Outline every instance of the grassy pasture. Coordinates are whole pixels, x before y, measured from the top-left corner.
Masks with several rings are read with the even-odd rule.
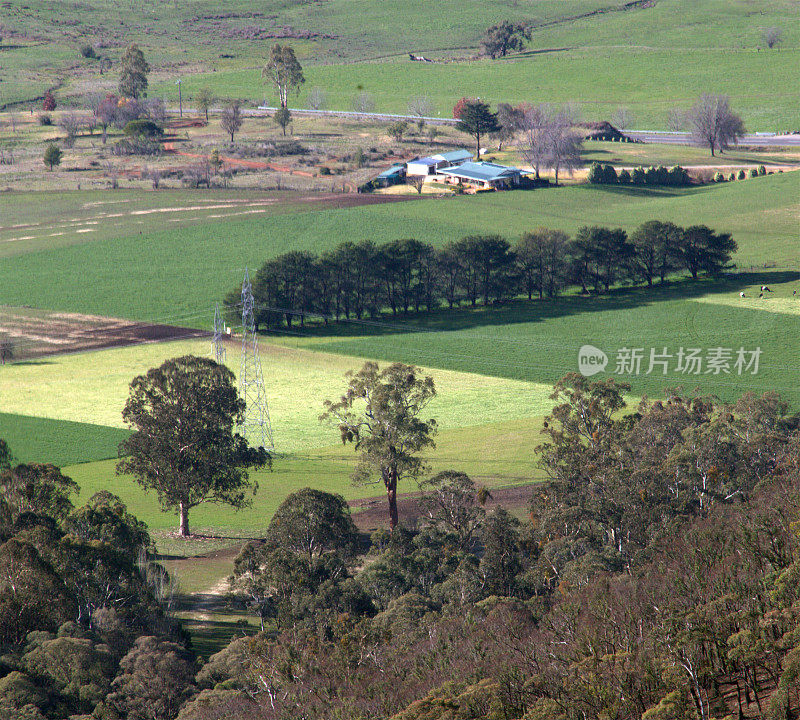
[[[208,355],[211,349],[208,341],[193,340],[149,344],[53,357],[32,362],[6,365],[0,368],[0,382],[5,391],[0,396],[0,410],[34,416],[123,428],[121,412],[128,394],[128,385],[133,378],[169,358],[185,354]],[[345,385],[344,372],[361,367],[363,359],[300,348],[293,348],[265,342],[262,346],[262,358],[277,450],[284,453],[306,452],[338,441],[337,430],[320,425],[318,420],[324,399],[338,397]],[[428,409],[445,430],[544,414],[549,407],[549,388],[525,381],[509,380],[445,371],[433,372],[440,394]],[[236,372],[240,365],[238,344],[231,342],[227,348],[227,364]]]
[[[543,191],[502,193],[472,197],[434,198],[388,205],[239,218],[221,218],[211,222],[164,227],[164,219],[156,214],[142,216],[141,230],[103,240],[8,257],[0,266],[0,303],[184,324],[205,327],[210,308],[240,281],[245,264],[255,268],[268,258],[291,249],[325,250],[342,238],[371,238],[379,242],[402,237],[415,237],[436,243],[478,232],[499,232],[513,240],[526,230],[542,225],[573,232],[583,224],[604,224],[632,229],[648,219],[672,220],[683,225],[702,223],[732,233],[741,248],[735,259],[739,266],[766,265],[797,268],[798,174],[786,173],[739,182],[682,189],[622,188],[584,185]],[[35,194],[0,194],[0,216],[5,206],[40,202]]]
[[[332,445],[312,452],[279,456],[272,471],[253,471],[250,476],[258,482],[259,488],[252,507],[238,512],[227,506],[210,504],[195,508],[190,516],[191,531],[231,541],[263,531],[276,508],[288,494],[306,486],[341,494],[350,501],[384,494],[381,485],[354,486],[349,479],[356,458],[352,448]],[[443,430],[437,437],[437,449],[427,454],[432,473],[447,469],[465,470],[477,481],[491,488],[531,482],[542,478],[541,471],[537,468],[533,449],[540,441],[541,417],[533,417],[452,430]],[[82,503],[98,490],[107,489],[120,496],[135,515],[146,522],[157,535],[158,544],[163,550],[175,552],[179,549],[165,533],[175,531],[178,516],[160,511],[155,495],[146,493],[129,477],[116,475],[114,459],[65,467],[64,472],[79,484],[81,492],[75,503]],[[400,492],[416,491],[414,482],[401,483]]]
[[[397,61],[311,66],[304,71],[308,81],[297,99],[290,101],[300,107],[307,107],[307,95],[314,86],[325,91],[330,109],[351,110],[354,97],[363,89],[373,97],[377,112],[405,113],[410,97],[428,95],[435,107],[435,114],[452,118],[452,108],[461,96],[477,96],[489,102],[529,102],[578,103],[587,120],[608,120],[618,106],[627,106],[632,111],[637,128],[666,129],[669,110],[678,107],[688,108],[703,91],[730,95],[732,107],[741,114],[750,131],[800,129],[800,110],[793,100],[799,87],[795,69],[800,63],[800,50],[786,49],[772,53],[758,52],[753,48],[724,51],[724,61],[720,61],[720,48],[660,49],[617,45],[612,47],[584,47],[496,60],[477,60],[438,64]],[[209,87],[221,97],[240,97],[261,103],[266,97],[258,68],[189,76],[182,85],[190,97],[202,87]],[[154,92],[172,97],[167,81],[154,87]],[[266,99],[273,105],[271,90]]]
[[[43,463],[52,463],[59,466],[69,465],[116,457],[118,445],[129,435],[125,430],[106,426],[6,413],[0,413],[0,437],[8,443],[17,462],[26,463],[36,462]]]
[[[175,77],[182,76],[187,98],[205,84],[224,96],[238,96],[261,101],[266,93],[259,75],[272,35],[289,38],[305,67],[308,80],[299,104],[313,85],[326,90],[332,108],[348,108],[360,85],[375,97],[378,109],[389,112],[403,110],[410,96],[427,93],[444,116],[461,95],[476,95],[496,101],[546,100],[584,102],[588,117],[607,117],[619,103],[633,108],[639,125],[663,126],[670,106],[688,103],[702,91],[728,92],[752,129],[775,129],[800,125],[795,97],[799,39],[797,6],[789,0],[751,3],[740,0],[663,0],[651,6],[623,11],[620,0],[505,0],[498,2],[443,0],[434,4],[421,0],[333,0],[322,5],[271,0],[257,5],[247,0],[226,3],[226,14],[208,0],[195,0],[167,9],[154,0],[133,4],[95,0],[70,8],[50,0],[35,0],[22,7],[14,6],[3,20],[9,45],[33,45],[21,36],[40,38],[31,48],[11,47],[2,52],[0,105],[40,97],[46,88],[66,83],[60,94],[76,100],[89,89],[113,89],[118,75],[114,69],[100,77],[96,61],[81,59],[76,48],[83,42],[104,42],[100,52],[117,61],[128,41],[140,42],[154,68],[151,93],[175,101]],[[483,30],[500,19],[527,21],[535,30],[528,51],[507,61],[472,61]],[[784,27],[781,50],[758,51],[764,27]],[[408,52],[423,53],[446,63],[409,63]],[[413,18],[413,37],[409,38],[409,18]]]

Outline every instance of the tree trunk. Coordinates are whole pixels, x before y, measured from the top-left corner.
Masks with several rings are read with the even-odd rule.
[[[389,520],[390,532],[394,530],[398,523],[397,494],[397,471],[391,468],[385,476],[385,483],[387,491],[387,496],[389,507]]]
[[[188,537],[190,534],[188,520],[188,514],[189,508],[187,503],[181,502],[179,508],[179,535],[182,537]]]

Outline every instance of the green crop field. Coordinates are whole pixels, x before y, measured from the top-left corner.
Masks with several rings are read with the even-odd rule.
[[[81,244],[40,250],[6,258],[0,265],[0,303],[207,327],[209,309],[240,281],[245,265],[259,267],[263,261],[289,249],[324,250],[342,239],[371,238],[379,242],[406,236],[437,243],[478,232],[499,232],[514,240],[524,231],[543,225],[573,232],[582,225],[605,224],[630,229],[649,219],[671,220],[684,225],[701,222],[732,234],[741,248],[735,259],[739,266],[764,265],[797,268],[798,177],[794,172],[738,182],[681,189],[624,188],[582,185],[549,190],[466,197],[436,198],[378,206],[228,218],[162,229],[165,219],[157,213],[142,216],[141,232],[121,224],[119,235],[100,241],[87,240]],[[37,203],[36,194],[0,194],[0,216],[4,205]],[[74,231],[66,228],[58,244],[66,243]]]

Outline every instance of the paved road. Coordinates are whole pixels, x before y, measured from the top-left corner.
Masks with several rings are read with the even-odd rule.
[[[444,117],[426,117],[420,118],[415,116],[369,112],[365,113],[349,111],[317,110],[290,108],[293,114],[299,115],[341,117],[345,118],[392,121],[401,120],[415,122],[421,119],[430,124],[453,125],[458,120]],[[781,135],[774,133],[755,133],[745,135],[739,144],[747,146],[765,146],[800,147],[800,134],[788,135]],[[628,130],[625,134],[648,143],[688,145],[692,143],[688,133],[684,132],[652,131],[644,130]],[[259,106],[258,109],[243,109],[242,114],[249,116],[260,116],[267,112],[274,112],[276,108],[272,107]],[[211,112],[220,113],[221,109],[216,108]],[[189,114],[189,108],[184,106],[185,113]]]

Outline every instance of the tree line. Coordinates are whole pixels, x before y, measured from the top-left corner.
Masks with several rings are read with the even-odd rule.
[[[378,317],[388,311],[394,316],[411,312],[429,312],[444,306],[450,309],[499,303],[522,294],[529,298],[553,298],[572,286],[584,293],[601,293],[620,283],[663,283],[669,274],[686,271],[695,279],[702,273],[713,275],[727,267],[737,246],[731,236],[701,225],[684,228],[669,222],[647,221],[630,234],[619,228],[582,226],[572,238],[562,231],[542,228],[524,234],[513,246],[500,235],[471,235],[438,247],[416,239],[398,239],[380,245],[370,240],[344,242],[321,254],[300,250],[290,251],[264,263],[254,276],[253,285],[257,323],[266,330],[305,324],[307,317],[323,316],[324,322]],[[239,299],[238,289],[226,297],[232,318]]]
[[[570,374],[557,383],[537,454],[548,480],[535,486],[524,521],[495,505],[490,491],[455,469],[421,480],[418,517],[374,533],[366,544],[341,496],[307,488],[288,495],[259,539],[247,544],[235,561],[230,589],[261,620],[265,633],[235,640],[211,658],[187,689],[180,720],[322,718],[416,720],[601,720],[705,720],[733,716],[787,720],[798,708],[797,575],[800,569],[794,523],[800,511],[797,419],[777,394],[745,395],[733,404],[671,392],[664,400],[644,400],[632,409],[625,404],[628,385]],[[352,416],[345,416],[340,430],[354,433],[362,463],[372,464],[378,450]],[[348,383],[352,392],[387,382],[367,366]],[[370,391],[364,418],[382,418]],[[417,369],[397,364],[398,377]],[[338,406],[349,412],[349,393]]]

